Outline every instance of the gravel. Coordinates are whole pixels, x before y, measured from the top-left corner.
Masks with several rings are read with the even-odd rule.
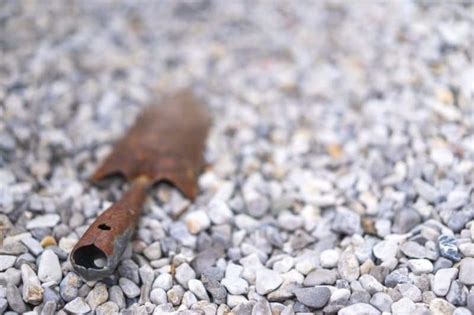
[[[472,2],[356,2],[313,1],[308,3],[257,1],[250,7],[243,2],[199,0],[188,2],[53,2],[3,1],[0,11],[2,48],[0,76],[0,234],[0,313],[53,314],[79,313],[114,314],[226,314],[310,314],[314,313],[363,314],[463,314],[474,313],[474,238],[472,80]],[[130,187],[123,180],[113,179],[98,187],[88,182],[88,177],[145,106],[175,89],[189,85],[209,106],[214,118],[205,155],[207,165],[199,179],[199,197],[192,202],[166,182],[150,189],[134,238],[113,275],[100,281],[83,282],[72,269],[67,256],[95,217],[114,202]]]

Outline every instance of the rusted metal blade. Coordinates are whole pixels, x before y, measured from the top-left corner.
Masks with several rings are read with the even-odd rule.
[[[162,180],[171,182],[188,197],[194,199],[197,194],[197,178],[204,165],[203,151],[210,122],[210,117],[205,107],[198,102],[189,91],[183,91],[166,100],[163,104],[145,109],[129,132],[118,143],[112,152],[91,178],[95,182],[113,174],[121,174],[132,183],[131,189],[116,203],[109,208],[94,221],[73,249],[70,258],[73,269],[87,280],[97,280],[110,275],[116,267],[132,235],[138,220],[141,208],[146,196],[146,189],[154,183]]]
[[[115,147],[113,151],[93,175],[91,179],[96,182],[108,176],[119,173],[131,181],[140,176],[145,176],[153,182],[157,182],[162,180],[171,182],[188,198],[194,199],[197,194],[197,178],[204,165],[203,151],[210,122],[210,117],[205,106],[203,106],[197,101],[189,90],[185,90],[168,99],[160,106],[153,106],[144,110],[137,120],[135,124],[125,136]]]

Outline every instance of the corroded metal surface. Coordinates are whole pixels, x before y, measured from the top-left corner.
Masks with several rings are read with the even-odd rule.
[[[96,182],[110,175],[121,174],[128,180],[132,182],[132,187],[119,201],[108,209],[94,221],[76,245],[71,254],[71,262],[75,270],[88,281],[102,278],[111,274],[115,268],[132,235],[138,219],[142,205],[146,197],[146,188],[159,181],[168,181],[173,184],[192,200],[197,196],[197,178],[204,165],[203,151],[210,122],[210,117],[204,106],[200,105],[189,91],[183,91],[168,99],[161,105],[147,108],[140,114],[135,124],[120,142],[119,141],[110,155],[92,176],[92,180]]]
[[[169,181],[182,191],[189,198],[194,199],[197,194],[197,178],[203,166],[203,151],[210,122],[210,117],[205,107],[200,105],[190,91],[184,91],[165,101],[161,106],[155,106],[145,109],[138,119],[136,123],[127,134],[115,147],[111,154],[98,169],[92,177],[92,181],[98,181],[107,176],[119,173],[131,181],[139,176],[146,176],[153,182],[164,180]]]

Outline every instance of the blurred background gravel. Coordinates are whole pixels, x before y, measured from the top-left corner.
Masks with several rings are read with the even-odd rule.
[[[0,313],[56,314],[77,313],[116,314],[227,314],[274,314],[315,313],[471,314],[474,310],[474,203],[473,190],[474,158],[473,113],[474,71],[472,66],[473,12],[472,2],[351,1],[153,1],[1,1],[0,8],[0,225],[4,238],[0,253]],[[209,165],[200,179],[200,197],[192,205],[170,186],[162,184],[150,194],[135,238],[116,273],[104,281],[84,283],[72,270],[67,260],[68,253],[93,219],[119,197],[127,185],[118,179],[105,188],[91,186],[86,179],[143,107],[178,88],[190,85],[212,108],[214,122],[206,154]]]

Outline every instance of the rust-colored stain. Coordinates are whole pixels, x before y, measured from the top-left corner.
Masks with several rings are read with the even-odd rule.
[[[112,273],[130,240],[139,217],[148,187],[159,181],[168,181],[176,186],[184,195],[193,200],[198,193],[197,182],[198,176],[204,166],[203,152],[208,131],[211,121],[210,116],[205,107],[196,100],[190,91],[186,90],[180,92],[164,101],[161,105],[148,107],[140,115],[131,129],[117,144],[111,153],[93,175],[91,181],[96,182],[111,175],[120,174],[133,183],[131,189],[116,203],[99,216],[91,225],[76,245],[71,253],[71,262],[75,270],[88,281],[106,277]]]

